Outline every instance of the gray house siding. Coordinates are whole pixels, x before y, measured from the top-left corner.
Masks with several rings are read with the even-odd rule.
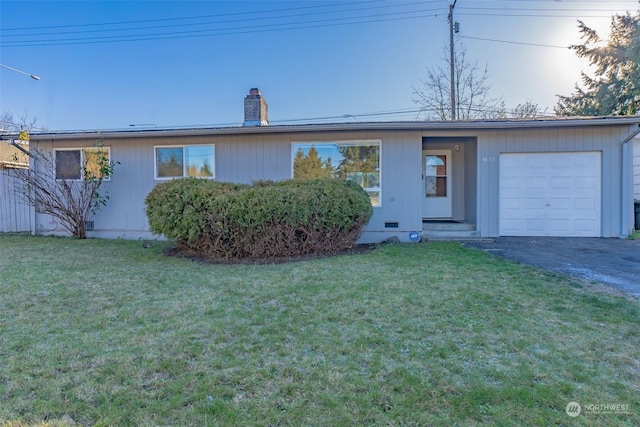
[[[422,186],[420,178],[422,174],[421,157],[421,136],[419,132],[394,133],[390,132],[381,135],[382,144],[381,149],[381,156],[382,202],[380,208],[374,208],[374,215],[363,237],[365,241],[380,241],[393,236],[397,236],[403,241],[409,241],[409,232],[421,232],[422,228],[420,195]],[[385,228],[385,223],[398,223],[398,229]],[[371,134],[371,139],[375,139],[375,134]]]
[[[110,196],[106,207],[93,216],[95,231],[89,233],[91,237],[126,238],[149,237],[148,225],[144,211],[144,198],[155,184],[154,178],[153,145],[141,144],[141,140],[131,139],[120,139],[116,140],[100,141],[104,146],[109,148],[112,161],[120,163],[115,166],[115,172],[111,179],[103,182],[101,190]],[[40,233],[60,234],[62,231],[56,219],[44,214],[36,214],[36,230]],[[55,148],[86,148],[94,146],[99,140],[60,141],[55,142]],[[40,150],[54,150],[53,142],[38,142]]]
[[[119,163],[112,178],[103,184],[110,197],[107,206],[94,217],[95,230],[88,234],[93,237],[151,238],[144,210],[144,199],[153,186],[162,181],[155,178],[155,147],[170,145],[214,144],[215,148],[215,180],[248,183],[258,180],[279,180],[292,178],[292,144],[297,143],[373,140],[380,141],[380,159],[381,205],[373,208],[373,216],[360,242],[379,242],[396,235],[401,241],[409,241],[409,235],[422,229],[423,206],[422,149],[452,150],[453,162],[452,174],[453,182],[452,219],[476,224],[476,230],[484,237],[494,237],[500,235],[500,155],[507,153],[547,153],[598,152],[601,163],[600,236],[605,237],[623,237],[629,232],[633,217],[633,155],[630,143],[623,144],[638,128],[638,121],[629,118],[598,120],[560,120],[512,122],[409,123],[288,126],[175,131],[115,132],[105,135],[99,133],[44,136],[32,136],[32,144],[42,149],[91,147],[98,141],[110,149],[111,160]],[[38,213],[35,220],[36,232],[63,234],[54,220]]]
[[[228,137],[212,138],[209,143],[215,143],[216,170],[215,179],[221,181],[244,183],[248,184],[257,180],[279,180],[291,178],[291,149],[288,135],[276,134],[268,134],[266,135],[244,135],[232,138]]]
[[[380,241],[392,236],[398,236],[404,241],[409,241],[409,232],[422,230],[419,207],[420,181],[420,132],[339,132],[335,133],[281,133],[231,136],[227,135],[171,137],[163,138],[129,138],[102,140],[102,144],[110,150],[111,160],[118,163],[110,180],[104,182],[102,189],[110,195],[107,205],[93,217],[94,231],[89,232],[90,237],[123,238],[151,238],[144,209],[144,199],[153,186],[162,181],[155,179],[154,160],[154,148],[167,145],[215,144],[215,180],[222,181],[248,183],[258,180],[279,180],[292,178],[292,143],[297,142],[346,141],[351,140],[381,140],[381,177],[382,201],[380,207],[373,207],[374,214],[361,239],[362,243]],[[99,141],[92,139],[79,139],[71,141],[56,141],[54,146],[52,142],[38,141],[39,149],[83,148],[93,146]],[[47,215],[36,214],[37,231],[43,233],[62,234],[61,230],[56,220]],[[398,228],[386,229],[385,223],[398,223]]]
[[[464,151],[465,177],[464,175],[465,185],[465,221],[472,223],[477,223],[477,193],[478,189],[477,172],[477,142],[476,138],[470,138],[470,141],[463,146]]]
[[[286,135],[286,160],[287,173],[284,178],[292,178],[291,145],[295,142],[348,141],[361,140],[379,140],[381,144],[380,160],[381,164],[381,206],[373,208],[373,215],[362,237],[361,242],[378,242],[397,235],[402,241],[409,241],[409,232],[421,232],[420,200],[421,186],[420,178],[421,174],[421,163],[420,132],[368,132],[303,133]],[[391,223],[398,223],[398,228],[389,228],[385,226]]]

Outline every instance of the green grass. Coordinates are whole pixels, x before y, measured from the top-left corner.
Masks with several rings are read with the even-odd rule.
[[[283,425],[300,426],[382,425],[401,426],[640,425],[639,301],[608,293],[597,293],[572,281],[452,243],[386,245],[369,253],[281,264],[259,265],[211,265],[163,255],[170,243],[155,241],[150,249],[143,249],[141,242],[90,240],[0,235],[0,423],[38,423],[45,420],[67,420],[61,424],[153,426]],[[628,413],[585,411],[586,405],[628,404]],[[583,404],[583,413],[574,419],[566,415],[564,406],[572,400]]]

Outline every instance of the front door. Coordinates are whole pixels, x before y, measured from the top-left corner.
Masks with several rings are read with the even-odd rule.
[[[452,217],[451,176],[451,150],[423,150],[423,218],[434,219],[449,219]]]

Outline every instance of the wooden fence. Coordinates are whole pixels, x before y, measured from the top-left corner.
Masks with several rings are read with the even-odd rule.
[[[15,177],[15,170],[11,168],[4,168],[0,164],[0,232],[28,232],[33,229],[31,207],[23,200],[18,191],[18,187],[19,183]]]

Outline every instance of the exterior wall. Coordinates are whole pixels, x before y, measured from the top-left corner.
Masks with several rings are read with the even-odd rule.
[[[625,237],[628,226],[627,197],[623,192],[624,188],[621,177],[624,168],[621,142],[634,131],[632,126],[601,126],[597,127],[586,127],[543,129],[519,130],[515,129],[507,130],[481,131],[478,135],[478,228],[484,237],[494,237],[499,235],[499,163],[500,153],[598,151],[602,153],[601,237]]]
[[[154,144],[149,141],[133,139],[117,139],[100,141],[105,147],[109,147],[111,160],[120,163],[116,165],[114,174],[109,181],[104,181],[101,189],[109,195],[108,205],[91,218],[94,222],[96,231],[88,233],[90,237],[129,238],[151,237],[144,211],[144,198],[154,185]],[[36,232],[44,234],[66,234],[60,227],[56,219],[47,215],[36,213]],[[98,141],[94,140],[56,141],[55,144],[40,142],[38,146],[40,150],[53,150],[53,148],[82,148],[94,146]],[[180,144],[179,140],[174,139],[171,143]]]
[[[403,241],[409,241],[409,233],[413,231],[421,232],[420,206],[419,202],[421,167],[421,136],[419,132],[332,132],[328,133],[273,133],[187,137],[107,139],[100,142],[110,149],[111,161],[119,162],[110,180],[104,182],[102,189],[109,193],[107,205],[93,217],[94,231],[88,233],[90,237],[121,238],[133,239],[142,238],[152,238],[144,210],[144,199],[155,184],[163,181],[155,179],[154,164],[154,146],[169,145],[215,144],[215,179],[219,181],[250,183],[256,180],[279,180],[292,178],[292,143],[355,140],[381,140],[381,207],[374,207],[373,216],[362,237],[361,242],[378,242],[395,235]],[[75,140],[73,141],[39,142],[39,149],[81,148],[94,146],[97,140]],[[46,215],[36,214],[36,232],[48,234],[64,234],[55,220]],[[385,229],[385,222],[398,222],[398,228]]]
[[[373,216],[360,241],[364,243],[382,241],[393,236],[408,242],[410,232],[420,232],[422,228],[422,155],[423,141],[448,144],[455,138],[463,148],[456,156],[456,163],[465,167],[455,170],[457,181],[454,214],[457,219],[475,223],[482,237],[494,237],[499,235],[499,160],[502,153],[597,151],[602,152],[602,180],[601,237],[624,237],[633,223],[633,188],[631,177],[633,162],[631,143],[621,147],[620,143],[636,129],[636,125],[626,125],[535,128],[436,130],[405,130],[288,132],[278,133],[261,132],[230,135],[118,138],[101,140],[103,145],[110,148],[111,161],[119,162],[112,178],[103,184],[110,197],[106,207],[94,217],[95,231],[89,233],[90,237],[151,238],[144,210],[144,198],[158,181],[154,176],[154,146],[170,145],[215,144],[215,180],[248,183],[262,179],[279,180],[292,178],[292,143],[367,140],[381,140],[381,207],[374,207]],[[41,149],[92,147],[98,140],[65,140],[31,142]],[[49,217],[37,213],[34,221],[37,233],[63,234],[58,225]],[[398,223],[398,228],[391,228],[389,223]]]
[[[419,132],[390,132],[382,134],[369,133],[370,139],[381,139],[381,160],[382,200],[381,207],[374,207],[374,214],[361,240],[363,242],[380,242],[394,235],[404,242],[409,241],[409,232],[422,232],[421,205],[421,179],[422,174],[421,161],[421,136]],[[398,229],[385,228],[385,223],[393,223],[398,222]]]
[[[633,174],[634,196],[635,200],[640,200],[640,138],[636,138],[633,142]]]
[[[465,183],[465,221],[477,224],[477,195],[478,191],[477,176],[477,141],[473,137],[472,142],[468,142],[464,145]]]

